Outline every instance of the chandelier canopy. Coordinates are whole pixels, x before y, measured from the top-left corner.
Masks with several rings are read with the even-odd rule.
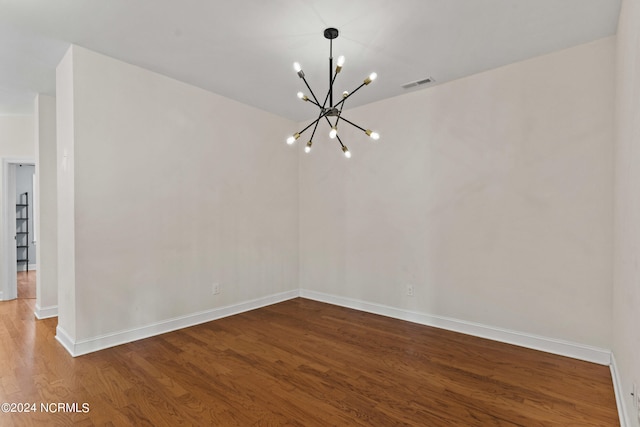
[[[370,74],[358,87],[349,93],[346,91],[342,93],[342,99],[334,105],[334,92],[333,87],[337,76],[342,69],[345,60],[344,56],[340,56],[337,60],[337,65],[334,70],[333,64],[332,47],[333,40],[337,38],[340,32],[335,28],[328,28],[324,30],[324,37],[329,40],[330,44],[329,65],[329,88],[324,100],[321,104],[308,83],[302,70],[301,65],[297,62],[294,63],[294,69],[298,75],[304,82],[310,93],[311,99],[302,92],[298,92],[297,97],[306,102],[310,102],[319,108],[318,117],[303,129],[295,133],[287,139],[287,143],[291,145],[307,130],[313,126],[313,130],[311,136],[305,147],[305,152],[309,153],[312,147],[313,139],[319,123],[323,120],[327,122],[330,128],[329,137],[338,141],[346,158],[351,158],[351,153],[343,143],[338,134],[338,124],[342,121],[362,131],[368,136],[374,140],[378,140],[380,136],[377,132],[362,127],[345,118],[342,114],[343,108],[347,99],[364,86],[368,85],[377,78],[376,72]],[[332,124],[331,118],[336,118]]]

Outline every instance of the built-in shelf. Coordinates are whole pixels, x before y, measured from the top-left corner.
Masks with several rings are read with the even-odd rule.
[[[26,271],[29,272],[29,224],[28,220],[29,208],[29,201],[28,192],[19,195],[20,198],[19,203],[16,203],[16,230],[25,230],[23,231],[16,231],[16,237],[17,263],[26,263]]]

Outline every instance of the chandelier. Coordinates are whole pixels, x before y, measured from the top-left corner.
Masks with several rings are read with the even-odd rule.
[[[364,86],[368,85],[377,78],[376,72],[370,74],[359,86],[350,93],[346,91],[342,93],[342,99],[334,105],[334,92],[333,87],[337,76],[342,69],[345,60],[344,56],[340,56],[337,60],[337,65],[334,71],[333,67],[332,44],[333,40],[337,38],[339,33],[336,28],[328,28],[324,30],[324,37],[329,40],[330,44],[329,67],[329,88],[324,100],[321,104],[306,80],[305,75],[299,63],[294,62],[294,69],[298,75],[304,82],[310,93],[311,99],[302,92],[298,92],[297,97],[306,102],[310,102],[319,108],[318,117],[312,122],[300,131],[295,133],[287,139],[287,144],[291,145],[307,130],[313,126],[313,130],[311,136],[305,147],[305,152],[309,153],[312,147],[313,139],[319,123],[323,120],[327,122],[330,128],[329,137],[338,141],[346,158],[351,158],[351,153],[343,143],[338,134],[338,126],[340,122],[346,123],[362,131],[368,136],[374,140],[378,140],[380,136],[377,132],[362,127],[343,117],[342,112],[346,101],[356,92]]]

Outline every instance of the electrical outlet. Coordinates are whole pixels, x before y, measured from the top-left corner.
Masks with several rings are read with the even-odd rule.
[[[214,283],[212,287],[212,291],[214,295],[216,295],[220,293],[220,284],[218,283]]]
[[[409,296],[414,296],[414,286],[412,284],[408,284],[406,287],[406,295]]]

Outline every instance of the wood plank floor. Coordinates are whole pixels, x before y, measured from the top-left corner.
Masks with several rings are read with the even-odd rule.
[[[22,299],[0,303],[0,402],[47,404],[53,402],[89,404],[88,413],[42,413],[16,414],[0,413],[0,426],[44,425],[171,426],[183,425],[250,426],[349,426],[618,426],[613,388],[608,367],[593,364],[298,298],[213,322],[72,359],[54,339],[56,319],[33,320],[34,300]]]
[[[17,273],[17,298],[36,298],[36,271],[31,270],[29,271],[22,271]]]

